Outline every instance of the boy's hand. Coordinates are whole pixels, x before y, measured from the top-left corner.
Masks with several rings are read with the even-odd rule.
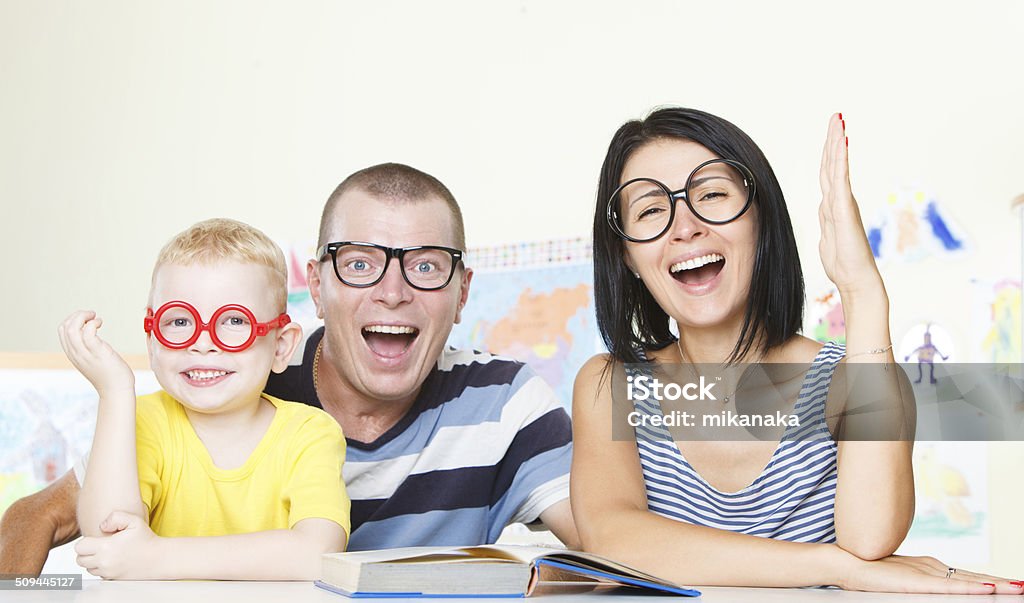
[[[134,397],[134,375],[131,369],[115,350],[98,336],[97,332],[103,321],[92,311],[77,311],[69,316],[58,328],[58,333],[62,347],[72,364],[90,381],[102,398],[107,394],[117,391],[130,391]]]
[[[160,578],[154,572],[159,554],[157,549],[161,540],[140,516],[121,511],[113,511],[99,526],[106,536],[82,538],[76,545],[77,563],[91,574],[106,579],[153,579]]]

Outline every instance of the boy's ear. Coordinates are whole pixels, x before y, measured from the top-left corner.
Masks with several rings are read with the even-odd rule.
[[[291,359],[302,340],[303,329],[297,322],[292,322],[279,329],[280,330],[277,336],[274,360],[271,369],[275,373],[281,373],[287,368]]]

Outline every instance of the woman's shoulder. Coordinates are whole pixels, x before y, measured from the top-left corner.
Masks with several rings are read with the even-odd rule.
[[[590,379],[601,375],[617,362],[610,353],[595,354],[582,365],[577,374],[576,380],[578,385],[581,379]]]
[[[818,354],[824,346],[822,343],[801,335],[794,335],[782,345],[775,349],[769,357],[769,362],[801,364],[809,364],[813,363]]]
[[[585,362],[579,370],[574,383],[573,393],[574,403],[578,403],[581,399],[594,400],[600,397],[602,391],[608,391],[610,385],[608,378],[617,365],[622,365],[610,353],[601,353],[593,356]]]

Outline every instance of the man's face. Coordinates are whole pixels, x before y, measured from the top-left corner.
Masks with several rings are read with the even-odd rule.
[[[400,262],[391,261],[381,281],[371,287],[355,288],[339,282],[329,257],[323,262],[311,261],[308,266],[309,286],[320,317],[325,323],[325,359],[329,359],[340,378],[344,388],[368,401],[412,402],[436,362],[467,298],[472,273],[459,264],[449,285],[441,290],[423,291],[411,287],[402,276]],[[429,245],[456,247],[451,213],[445,201],[432,197],[411,202],[382,200],[357,188],[344,193],[335,207],[328,231],[331,235],[325,243],[339,241],[358,241],[394,247]]]

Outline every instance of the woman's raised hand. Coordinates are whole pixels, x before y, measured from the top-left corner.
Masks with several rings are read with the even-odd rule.
[[[821,231],[819,250],[826,274],[845,299],[850,295],[869,294],[882,291],[882,283],[865,232],[856,200],[850,184],[848,155],[848,140],[845,134],[845,123],[840,114],[833,114],[829,121],[827,135],[823,151],[820,172],[822,199],[819,209],[819,220]]]

